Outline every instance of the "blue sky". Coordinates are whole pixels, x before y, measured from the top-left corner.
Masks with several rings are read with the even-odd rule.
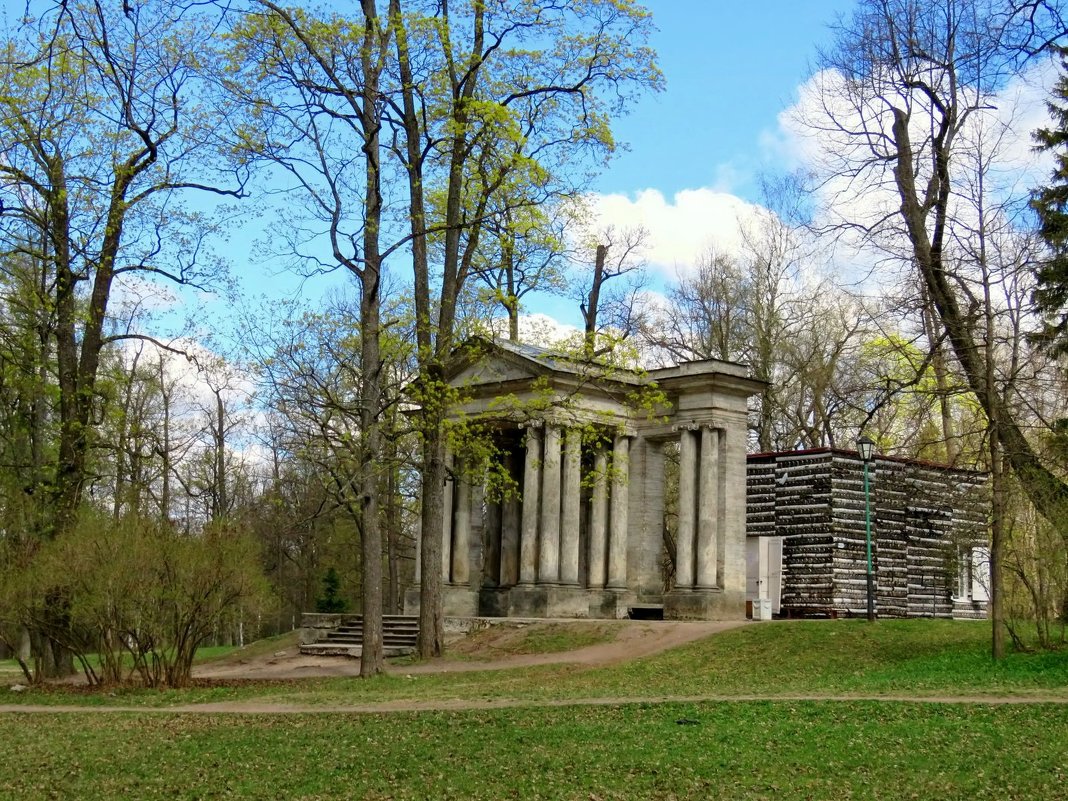
[[[630,151],[619,156],[595,185],[600,192],[632,193],[652,186],[669,196],[683,189],[707,187],[727,190],[754,201],[753,176],[763,168],[772,168],[761,149],[761,137],[775,129],[777,115],[793,102],[796,88],[804,81],[818,44],[829,41],[829,23],[854,6],[853,0],[764,0],[760,2],[713,0],[649,0],[644,4],[650,9],[659,32],[653,41],[667,85],[665,93],[644,99],[637,110],[616,124],[618,139],[630,143]]]
[[[681,264],[706,240],[705,228],[724,224],[735,216],[734,198],[756,202],[755,178],[760,171],[781,167],[764,144],[777,133],[777,116],[794,101],[798,87],[805,79],[818,45],[830,39],[829,23],[852,7],[855,0],[765,0],[754,2],[719,0],[645,0],[658,30],[652,42],[667,83],[664,93],[643,97],[631,114],[615,121],[616,139],[628,145],[593,184],[595,192],[620,195],[621,204],[653,189],[665,200],[656,207],[660,230],[673,225],[702,233],[670,256],[660,256],[661,265]],[[254,220],[219,249],[229,257],[247,294],[299,294],[311,301],[336,280],[303,282],[250,256],[250,239],[263,234]],[[575,323],[577,311],[552,298],[537,305],[559,317]],[[25,7],[25,0],[0,0],[11,22]],[[645,205],[626,210],[626,225],[648,213]],[[677,194],[689,191],[686,203]],[[273,221],[269,214],[261,222]]]
[[[616,139],[627,144],[591,187],[598,193],[620,195],[617,205],[625,205],[650,190],[663,196],[663,203],[623,208],[619,225],[643,224],[657,230],[660,243],[671,238],[664,221],[699,234],[675,239],[681,242],[673,255],[665,255],[661,246],[648,255],[663,268],[653,271],[654,284],[660,285],[676,264],[683,269],[700,248],[724,235],[712,229],[736,228],[736,203],[757,201],[755,179],[761,170],[781,168],[764,144],[777,133],[777,116],[795,101],[797,88],[806,80],[817,46],[830,38],[829,24],[854,6],[854,0],[765,0],[751,3],[716,0],[646,0],[658,31],[652,42],[666,80],[666,91],[643,97],[629,115],[615,120]],[[303,282],[281,272],[264,282],[264,264],[245,265],[234,263],[250,296],[265,292],[299,293],[310,301],[339,278]],[[580,321],[575,301],[553,297],[531,298],[530,311],[541,312],[573,325]],[[402,281],[408,274],[399,263],[393,266]]]

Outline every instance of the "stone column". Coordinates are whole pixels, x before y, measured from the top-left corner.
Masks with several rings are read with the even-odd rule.
[[[608,576],[607,585],[609,589],[627,589],[627,557],[628,535],[629,438],[624,435],[616,435],[613,448],[613,478],[611,490],[611,509],[608,554]]]
[[[700,470],[699,475],[699,502],[697,544],[697,587],[707,589],[717,587],[718,535],[718,527],[717,522],[720,504],[719,493],[719,431],[708,426],[701,428]]]
[[[555,584],[559,582],[560,574],[559,568],[561,507],[561,446],[560,427],[546,424],[543,446],[539,553],[538,584]]]
[[[689,429],[682,429],[680,433],[680,456],[678,510],[678,520],[676,540],[676,563],[675,586],[680,589],[691,589],[694,584],[694,547],[696,502],[695,485],[697,474],[697,445],[695,432]]]
[[[604,588],[606,581],[606,559],[608,510],[607,473],[607,456],[604,448],[598,448],[594,457],[594,483],[592,493],[589,524],[590,530],[588,575],[588,587],[595,589]]]
[[[523,482],[519,558],[519,584],[533,584],[536,578],[537,556],[537,542],[541,475],[542,445],[541,430],[530,426],[526,431],[526,450]]]
[[[567,432],[565,446],[563,469],[563,494],[561,514],[560,547],[560,583],[567,585],[579,585],[579,564],[581,496],[581,446],[582,432],[576,428]]]
[[[470,481],[464,473],[465,465],[461,462],[457,468],[455,503],[452,550],[452,584],[468,585],[470,577],[471,518],[472,495]]]
[[[447,583],[450,581],[452,561],[451,553],[452,549],[453,509],[455,483],[453,477],[453,454],[448,450],[445,457],[446,471],[445,486],[443,490],[443,522],[441,546],[442,556],[442,580]]]

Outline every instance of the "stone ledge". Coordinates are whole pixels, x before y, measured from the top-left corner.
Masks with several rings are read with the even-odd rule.
[[[668,620],[745,620],[745,603],[744,592],[727,591],[720,589],[710,590],[674,590],[664,596],[664,618]]]
[[[321,656],[343,656],[351,658],[359,658],[362,653],[362,645],[333,644],[322,642],[309,644],[302,644],[299,649],[301,654]],[[384,657],[394,657],[405,656],[415,653],[416,649],[412,646],[384,646],[383,651]]]

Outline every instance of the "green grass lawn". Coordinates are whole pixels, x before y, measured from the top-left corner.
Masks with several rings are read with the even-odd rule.
[[[402,699],[417,701],[575,701],[601,699],[603,703],[393,714],[183,714],[164,711],[1,715],[8,747],[0,747],[0,799],[61,798],[400,798],[547,799],[680,798],[1063,799],[1068,785],[1068,704],[920,703],[896,701],[788,700],[787,695],[1040,696],[1068,699],[1068,652],[1015,654],[995,665],[988,656],[987,625],[942,621],[828,621],[752,625],[654,656],[608,667],[566,666],[358,679],[321,679],[157,691],[0,693],[0,702],[115,704],[156,707],[231,699],[330,707]],[[679,698],[719,696],[738,700],[680,701]]]
[[[301,705],[339,705],[397,700],[534,700],[618,698],[689,698],[697,696],[896,695],[1049,695],[1068,698],[1068,651],[1010,654],[1003,662],[993,663],[989,656],[989,628],[982,623],[926,620],[866,622],[857,620],[770,623],[741,627],[661,654],[613,666],[549,665],[523,669],[414,675],[395,674],[368,681],[355,678],[313,679],[197,687],[179,691],[137,689],[87,693],[79,689],[53,688],[16,694],[0,692],[0,702],[17,703],[135,704],[155,707],[210,701],[258,699]]]
[[[973,706],[862,702],[723,702],[687,704],[678,703],[383,715],[263,715],[79,714],[8,716],[6,729],[19,746],[0,749],[0,793],[4,798],[185,799],[242,798],[269,799],[779,799],[1061,799],[1068,781],[1068,708],[1061,706]]]

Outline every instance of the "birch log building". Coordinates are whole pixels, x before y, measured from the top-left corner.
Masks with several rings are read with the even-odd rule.
[[[856,452],[828,449],[750,455],[748,459],[747,510],[748,599],[758,611],[762,603],[782,615],[866,615],[866,527],[862,461]],[[982,473],[878,455],[869,465],[869,487],[876,612],[880,617],[982,617],[986,615],[988,559],[986,476]]]

